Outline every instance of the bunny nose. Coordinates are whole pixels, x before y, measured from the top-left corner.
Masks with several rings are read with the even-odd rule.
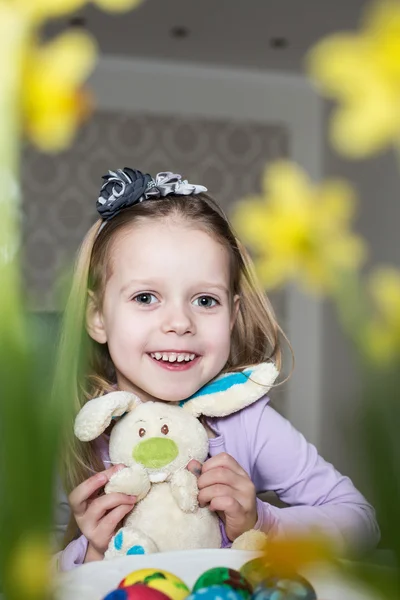
[[[167,465],[173,461],[177,457],[179,452],[177,444],[173,440],[164,438],[154,437],[141,442],[136,445],[133,451],[133,459],[147,468],[154,468],[156,469]]]

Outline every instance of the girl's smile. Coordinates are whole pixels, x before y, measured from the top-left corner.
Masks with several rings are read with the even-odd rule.
[[[197,364],[201,357],[193,353],[169,352],[158,352],[156,353],[150,353],[150,358],[160,367],[174,372],[185,371],[191,369]]]

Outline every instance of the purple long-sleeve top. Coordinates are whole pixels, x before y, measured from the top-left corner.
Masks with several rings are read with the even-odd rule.
[[[349,478],[341,475],[334,467],[319,456],[315,447],[283,417],[268,405],[269,397],[263,397],[252,405],[227,417],[208,419],[209,424],[217,437],[209,439],[209,455],[213,456],[225,452],[232,456],[249,475],[258,492],[273,491],[289,507],[279,508],[257,498],[258,519],[254,529],[280,536],[288,534],[309,532],[316,528],[329,536],[340,552],[371,549],[377,545],[380,535],[373,508],[354,486]],[[59,568],[64,572],[84,563],[88,543],[87,539],[82,535],[67,546],[58,556]],[[222,547],[230,546],[221,521]],[[106,461],[107,447],[101,457]]]

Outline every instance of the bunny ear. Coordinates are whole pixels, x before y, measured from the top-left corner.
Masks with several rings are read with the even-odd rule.
[[[267,393],[276,379],[279,373],[275,365],[271,362],[266,362],[240,372],[227,373],[202,388],[190,398],[180,403],[181,407],[196,417],[202,415],[212,417],[223,417],[238,411],[255,402]]]
[[[115,391],[93,399],[87,402],[82,408],[75,419],[74,430],[76,437],[82,441],[90,441],[98,437],[109,426],[112,418],[123,415],[124,413],[132,410],[141,403],[140,399],[132,393],[120,391]]]

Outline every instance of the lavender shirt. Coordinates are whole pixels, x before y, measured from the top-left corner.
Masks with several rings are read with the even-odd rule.
[[[291,424],[268,405],[269,397],[264,397],[250,406],[227,417],[209,419],[209,424],[217,436],[209,440],[209,455],[214,456],[222,452],[230,454],[249,475],[259,493],[268,490],[275,491],[281,501],[291,506],[279,508],[257,498],[258,520],[254,528],[281,536],[295,532],[308,532],[316,526],[330,537],[340,552],[372,549],[377,545],[380,535],[373,508],[355,488],[349,478],[341,475],[334,467],[319,456],[316,449]],[[57,557],[60,570],[67,571],[83,563],[87,549],[87,539],[83,535],[69,544]],[[222,547],[228,547],[230,543],[221,524],[223,538]]]

